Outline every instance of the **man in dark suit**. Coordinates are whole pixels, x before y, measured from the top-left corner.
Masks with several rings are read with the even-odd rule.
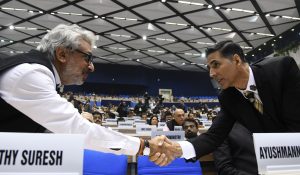
[[[236,122],[224,143],[215,150],[213,154],[215,165],[219,175],[245,175],[258,174],[258,170],[256,160],[253,142],[252,133],[243,126],[240,123]]]
[[[198,136],[196,140],[189,142],[191,143],[183,142],[173,143],[173,146],[168,149],[169,153],[177,156],[181,156],[187,159],[191,159],[196,160],[200,157],[214,151],[225,139],[236,121],[237,121],[247,128],[252,133],[290,132],[299,132],[300,130],[300,72],[294,59],[289,57],[266,58],[259,61],[250,66],[245,60],[244,54],[241,47],[231,41],[222,41],[211,48],[207,50],[207,64],[210,76],[218,82],[223,90],[219,95],[219,99],[221,106],[221,110],[211,127],[207,132]],[[242,94],[249,91],[253,92],[251,97]]]

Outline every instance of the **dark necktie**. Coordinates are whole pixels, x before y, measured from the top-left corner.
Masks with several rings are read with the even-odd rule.
[[[250,91],[245,91],[244,94],[244,96],[248,99],[250,103],[252,103],[256,110],[262,114],[263,114],[263,104],[256,98],[255,97],[254,92]]]

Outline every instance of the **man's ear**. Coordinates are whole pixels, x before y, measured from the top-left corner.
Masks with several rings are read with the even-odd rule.
[[[242,63],[242,61],[239,55],[238,54],[234,54],[233,56],[233,60],[236,64],[237,65],[241,65]]]
[[[55,55],[57,60],[60,62],[65,63],[67,60],[66,56],[67,52],[66,53],[67,50],[63,47],[57,47],[55,51]]]

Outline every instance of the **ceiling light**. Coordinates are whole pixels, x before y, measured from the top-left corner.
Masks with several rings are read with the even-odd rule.
[[[231,11],[231,8],[227,8],[226,11]]]
[[[252,54],[253,57],[256,55]]]
[[[294,29],[291,29],[291,31],[294,31]]]
[[[283,36],[279,36],[280,40],[282,37]]]
[[[139,62],[141,60],[138,59],[135,61]]]
[[[282,16],[282,18],[291,19],[293,17],[287,16]]]
[[[260,33],[256,33],[257,35],[268,36],[274,36],[276,35],[270,34]]]
[[[267,17],[268,17],[271,15],[269,14],[264,15]]]
[[[206,53],[204,52],[202,52],[201,57],[204,58],[206,57]]]
[[[39,11],[40,14],[43,14],[43,11]]]
[[[160,64],[163,64],[163,61],[161,61]]]
[[[266,43],[263,44],[266,45]]]
[[[33,11],[31,10],[27,11],[30,13],[33,13]]]
[[[208,8],[212,8],[212,5],[208,5]]]
[[[161,0],[161,2],[165,3],[167,1],[165,0]]]
[[[98,18],[97,14],[96,16],[95,14],[94,18]]]
[[[261,51],[261,48],[257,49],[260,51]]]
[[[15,28],[12,24],[10,27],[9,25],[9,29],[13,30]]]
[[[142,38],[143,40],[147,40],[147,36],[145,35],[143,35]]]
[[[181,65],[184,65],[187,64],[183,62]]]
[[[220,9],[220,7],[218,6],[216,7],[214,8],[216,9]]]

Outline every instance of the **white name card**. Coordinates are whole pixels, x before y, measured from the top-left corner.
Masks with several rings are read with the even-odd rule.
[[[174,126],[174,131],[183,131],[183,130],[182,126]]]
[[[153,138],[157,136],[164,135],[171,140],[176,141],[180,141],[184,140],[184,131],[153,131],[151,134],[151,138]]]
[[[300,133],[254,133],[253,135],[255,151],[258,167],[259,174],[300,174]]]
[[[147,132],[151,133],[154,128],[156,128],[156,126],[154,125],[149,125],[143,124],[145,125],[136,125],[136,133]]]
[[[0,133],[0,174],[38,174],[42,175],[51,174],[82,174],[83,170],[83,155],[84,135],[74,134],[52,134],[40,133],[36,134],[30,133]]]
[[[118,128],[133,128],[133,121],[127,121],[123,122],[119,122],[118,124]]]
[[[133,119],[139,119],[140,121],[141,117],[139,116],[133,116]]]
[[[146,120],[136,119],[134,121],[135,124],[146,124]]]
[[[159,122],[158,125],[159,128],[162,128],[166,126],[166,122]]]
[[[117,124],[117,119],[106,119],[106,121],[105,119],[106,123],[115,124]]]

